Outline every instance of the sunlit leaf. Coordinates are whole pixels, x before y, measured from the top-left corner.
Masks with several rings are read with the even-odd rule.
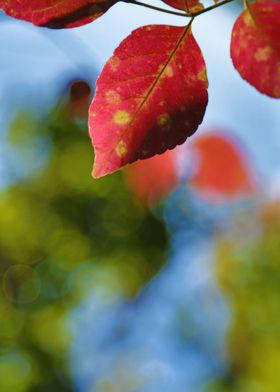
[[[64,0],[60,1],[56,0],[0,0],[0,8],[4,10],[9,15],[15,18],[31,22],[36,25],[40,26],[44,26],[52,28],[66,28],[77,27],[91,22],[104,14],[117,0]]]
[[[155,202],[172,190],[177,185],[178,181],[174,159],[174,152],[168,150],[163,154],[154,156],[154,157],[144,160],[140,160],[127,167],[124,173],[128,186],[137,199],[144,204],[150,202]]]
[[[199,137],[192,143],[192,147],[196,153],[195,167],[195,171],[190,183],[197,191],[212,200],[220,200],[226,198],[230,198],[253,192],[254,188],[252,175],[245,157],[240,148],[239,144],[234,140],[224,134],[212,132]]]
[[[207,88],[208,84],[206,74],[204,59],[189,27],[179,27],[158,25],[139,28],[121,43],[105,66],[97,82],[96,95],[90,108],[89,124],[90,132],[96,156],[93,173],[94,177],[100,177],[115,171],[126,164],[161,153],[182,143],[195,132],[203,118],[208,100]]]
[[[163,0],[165,3],[174,8],[179,9],[190,12],[196,12],[201,10],[204,8],[203,4],[201,4],[199,0]]]
[[[235,67],[243,78],[261,92],[269,96],[279,98],[280,96],[280,2],[270,1],[261,1],[249,4],[247,9],[239,16],[233,28],[231,43],[231,56]]]

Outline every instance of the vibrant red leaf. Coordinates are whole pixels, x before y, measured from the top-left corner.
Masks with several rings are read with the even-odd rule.
[[[174,8],[179,9],[190,12],[197,12],[203,9],[204,8],[203,4],[201,4],[199,0],[163,0],[165,3]]]
[[[238,18],[233,28],[231,42],[231,56],[235,67],[243,78],[255,87],[259,91],[269,96],[279,98],[280,96],[280,3],[275,1],[267,0],[269,1],[261,1],[249,4],[248,9],[243,12]]]
[[[168,149],[173,149],[176,145],[181,144],[196,131],[203,118],[208,100],[207,88],[208,84],[206,74],[204,59],[189,27],[179,27],[158,25],[142,27],[136,30],[121,43],[105,66],[97,82],[96,95],[90,108],[89,127],[93,145],[95,149],[95,161],[93,173],[94,177],[100,177],[117,170],[126,164],[162,153]]]
[[[238,144],[231,138],[221,133],[212,132],[198,137],[191,145],[197,155],[195,162],[194,174],[189,183],[200,193],[213,201],[229,198],[251,193],[255,190],[254,182],[252,178],[247,161]]]
[[[118,0],[38,0],[0,0],[0,8],[4,10],[9,15],[15,18],[31,22],[36,25],[40,26],[44,26],[52,28],[64,28],[77,27],[91,22],[99,17],[109,9]]]
[[[141,203],[146,204],[150,202],[156,202],[171,191],[178,183],[178,177],[177,177],[173,151],[167,151],[161,155],[157,155],[151,158],[135,162],[131,165],[127,166],[124,172],[126,181],[129,187],[135,196]]]

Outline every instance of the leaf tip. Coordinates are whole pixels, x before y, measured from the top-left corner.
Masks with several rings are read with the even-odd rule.
[[[98,179],[106,175],[107,174],[103,169],[102,171],[102,166],[101,166],[97,164],[96,163],[96,158],[95,158],[91,174],[93,179]]]

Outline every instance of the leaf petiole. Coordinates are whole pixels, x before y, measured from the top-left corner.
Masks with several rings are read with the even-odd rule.
[[[166,13],[178,16],[188,17],[195,18],[195,17],[209,11],[236,0],[224,0],[220,2],[208,7],[204,9],[194,13],[188,12],[179,12],[165,9],[165,8],[156,7],[146,3],[141,2],[137,0],[120,0],[126,3],[142,6],[148,8],[165,13]]]
[[[180,12],[169,10],[162,8],[150,5],[150,4],[145,3],[135,0],[120,0],[126,3],[142,6],[148,8],[165,13],[166,13],[178,16],[189,17],[190,15],[185,12]]]

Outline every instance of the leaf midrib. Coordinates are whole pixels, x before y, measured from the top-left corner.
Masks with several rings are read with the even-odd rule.
[[[190,30],[193,18],[185,28],[177,42],[174,48],[171,52],[165,64],[155,79],[144,98],[136,110],[130,121],[120,134],[120,138],[124,137],[123,136],[131,126],[142,109],[145,105],[149,99],[154,90],[163,74],[169,64],[172,60],[174,56],[185,37],[189,30]],[[110,159],[117,146],[117,144],[116,144],[109,153],[109,157]]]

